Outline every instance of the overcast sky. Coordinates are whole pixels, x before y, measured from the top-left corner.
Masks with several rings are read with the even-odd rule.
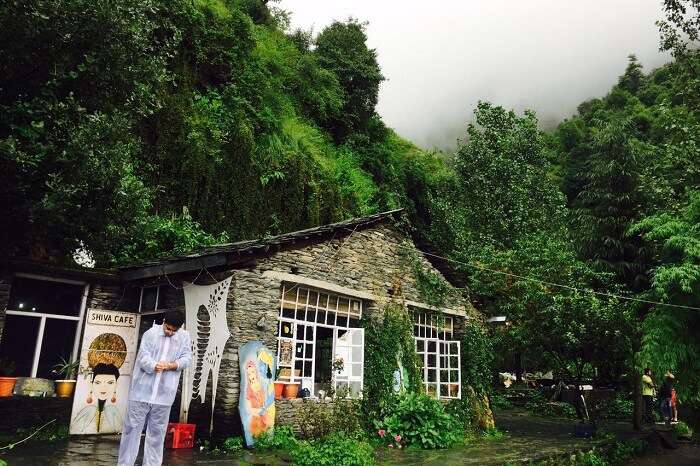
[[[635,53],[647,71],[669,60],[658,52],[658,33],[654,22],[661,17],[661,0],[443,0],[421,1],[379,0],[281,0],[278,6],[292,13],[292,27],[314,28],[316,34],[334,20],[344,20],[351,16],[367,23],[368,46],[377,50],[379,63],[386,80],[381,86],[378,110],[387,125],[422,147],[450,149],[456,147],[456,139],[463,137],[467,123],[478,100],[485,100],[517,110],[530,108],[536,111],[544,128],[573,114],[578,104],[588,98],[604,95],[624,71],[629,53]]]

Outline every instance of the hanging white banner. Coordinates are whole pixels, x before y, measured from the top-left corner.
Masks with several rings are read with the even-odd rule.
[[[70,427],[70,434],[107,434],[121,432],[126,411],[130,384],[137,347],[138,315],[124,312],[88,309],[86,319],[80,354],[80,372],[78,376],[73,403]]]
[[[205,403],[208,381],[211,373],[212,384],[211,419],[213,425],[213,416],[218,380],[219,369],[225,345],[231,335],[228,326],[226,312],[226,305],[231,277],[212,285],[203,286],[185,283],[184,289],[186,316],[186,328],[191,337],[193,359],[190,367],[185,370],[181,401],[181,422],[186,422],[191,400],[198,397],[201,403]]]

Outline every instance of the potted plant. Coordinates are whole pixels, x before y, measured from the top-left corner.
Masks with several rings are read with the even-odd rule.
[[[12,396],[14,386],[18,378],[13,376],[15,368],[15,363],[9,359],[0,358],[0,397],[5,397]]]
[[[279,366],[276,371],[275,378],[274,386],[275,390],[275,400],[281,400],[285,384],[285,382],[279,380],[279,376],[281,371],[281,369]]]
[[[54,366],[53,372],[59,375],[63,379],[56,380],[56,394],[60,397],[71,397],[74,391],[76,382],[75,378],[79,368],[79,361],[73,361],[70,357],[69,359],[61,358],[60,362]]]

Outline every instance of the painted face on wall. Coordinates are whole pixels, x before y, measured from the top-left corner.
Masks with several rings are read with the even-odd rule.
[[[117,381],[114,375],[108,374],[99,374],[94,377],[92,384],[92,391],[95,397],[100,400],[109,400],[116,394],[117,386]]]

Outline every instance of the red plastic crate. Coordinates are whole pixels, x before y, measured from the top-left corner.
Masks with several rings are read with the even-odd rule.
[[[189,448],[193,448],[194,444],[195,430],[196,424],[170,423],[168,425],[165,442],[166,447],[176,449]]]

